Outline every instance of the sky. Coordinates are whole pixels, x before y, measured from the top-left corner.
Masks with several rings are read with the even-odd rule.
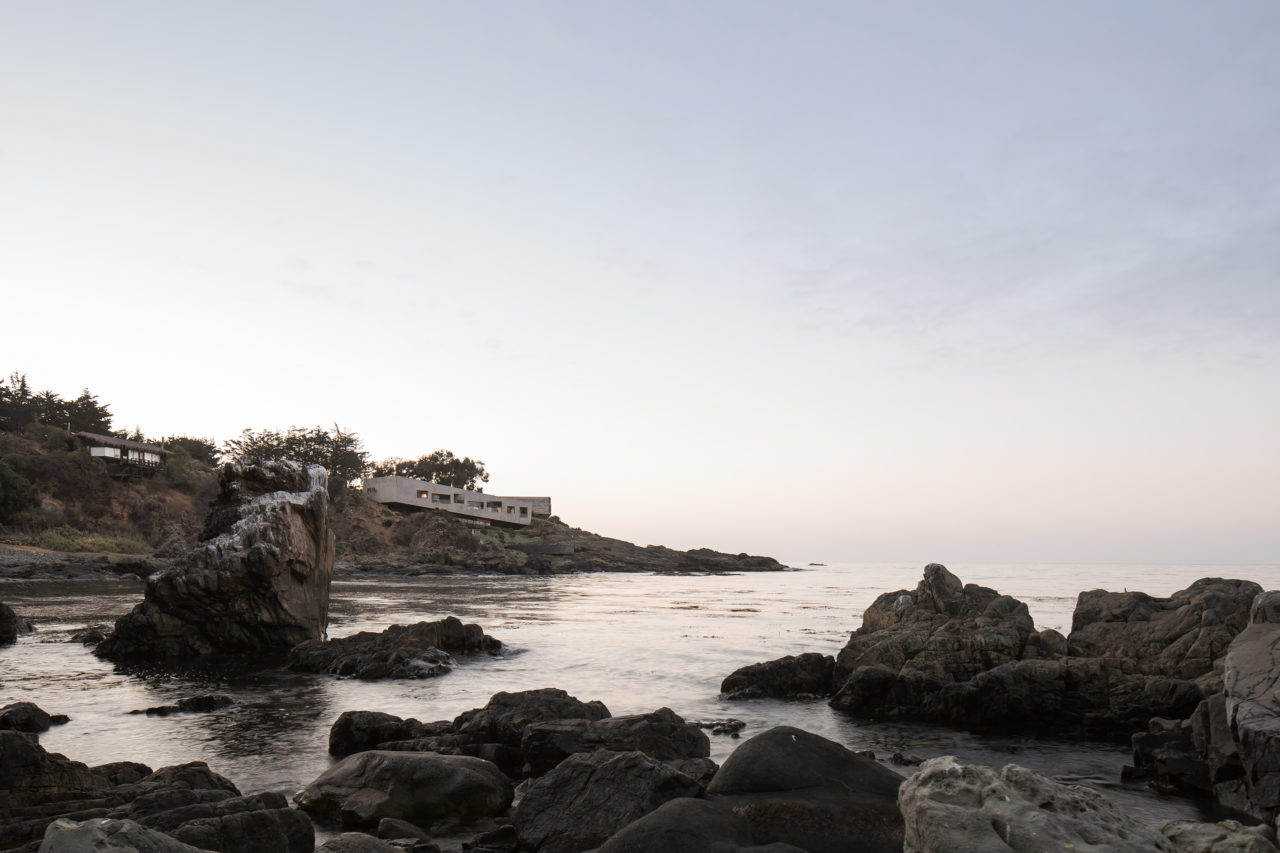
[[[0,369],[68,397],[88,386],[126,429],[227,439],[244,430],[335,424],[359,434],[373,457],[415,457],[441,447],[485,461],[495,494],[551,495],[555,512],[572,525],[637,542],[768,554],[789,561],[1264,563],[1280,562],[1280,12],[1275,1],[1087,0],[937,2],[562,2],[114,2],[0,1]]]

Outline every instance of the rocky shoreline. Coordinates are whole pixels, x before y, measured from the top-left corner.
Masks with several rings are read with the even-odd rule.
[[[1026,604],[930,564],[916,588],[879,595],[839,655],[800,654],[741,668],[723,680],[725,698],[821,698],[854,718],[912,720],[1051,736],[1134,737],[1133,779],[1145,774],[1164,786],[1211,797],[1259,823],[1143,825],[1093,789],[1060,783],[1013,764],[1000,771],[939,756],[905,778],[872,756],[791,726],[776,726],[746,740],[717,767],[704,728],[737,736],[732,722],[689,723],[669,708],[615,718],[604,705],[551,688],[494,694],[487,704],[451,719],[424,723],[372,710],[346,710],[330,727],[327,750],[337,761],[302,790],[248,795],[200,762],[158,769],[127,761],[90,767],[42,749],[38,735],[62,720],[26,703],[0,708],[0,849],[33,851],[124,850],[312,853],[317,833],[343,832],[317,848],[322,851],[562,853],[670,850],[679,853],[825,853],[837,851],[1239,851],[1276,852],[1274,824],[1280,804],[1280,596],[1248,581],[1206,578],[1167,598],[1097,590],[1080,593],[1070,635],[1035,630]],[[288,656],[293,670],[365,679],[434,677],[449,672],[462,655],[502,653],[501,642],[453,617],[332,640],[325,639],[334,556],[323,470],[287,463],[224,466],[220,493],[198,546],[171,558],[171,569],[149,576],[143,600],[96,644],[99,657],[164,664],[230,655]],[[752,557],[655,551],[671,570],[711,570]],[[221,706],[227,697],[206,696],[138,711],[144,714],[196,713]],[[0,612],[6,636],[30,626],[5,607]]]
[[[374,711],[345,711],[330,728],[329,749],[336,762],[300,791],[245,794],[199,761],[156,770],[130,761],[91,767],[43,750],[37,737],[52,721],[35,706],[0,708],[0,847],[25,853],[118,849],[170,853],[465,853],[651,853],[852,853],[1082,850],[1181,853],[1269,853],[1278,849],[1273,825],[1178,820],[1151,827],[1129,816],[1096,790],[1049,779],[1015,764],[997,770],[940,756],[905,778],[868,753],[858,753],[804,730],[779,725],[746,740],[719,766],[709,758],[708,735],[667,708],[614,718],[603,704],[549,688],[494,695],[486,705],[452,719],[425,724]],[[317,834],[332,837],[317,847]]]

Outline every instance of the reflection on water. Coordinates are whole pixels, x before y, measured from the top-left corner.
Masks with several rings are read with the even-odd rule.
[[[0,652],[0,704],[26,699],[73,720],[41,737],[46,747],[91,764],[127,759],[162,765],[202,759],[246,790],[297,790],[328,766],[327,729],[343,710],[374,709],[427,721],[447,718],[484,703],[496,691],[556,686],[584,699],[601,699],[616,715],[668,707],[689,719],[733,716],[747,721],[744,737],[781,723],[808,729],[854,748],[926,758],[946,754],[999,767],[1008,762],[1105,788],[1129,811],[1156,819],[1197,815],[1194,803],[1121,787],[1117,781],[1128,752],[1118,745],[979,736],[932,726],[858,723],[817,701],[722,701],[717,688],[725,675],[744,664],[807,651],[835,654],[877,594],[917,584],[920,566],[836,564],[799,572],[737,575],[590,575],[559,577],[450,576],[340,582],[332,590],[331,636],[454,615],[478,623],[509,646],[504,657],[473,656],[447,677],[427,681],[365,682],[286,672],[273,660],[230,661],[172,672],[116,667],[67,639],[86,623],[111,621],[141,600],[141,583],[122,581],[29,581],[0,583],[0,598],[39,625],[39,632]],[[1076,594],[1082,589],[1122,585],[1164,596],[1203,576],[1247,577],[1270,589],[1280,587],[1280,572],[1274,567],[1071,566],[1067,567],[951,566],[963,580],[991,586],[1026,602],[1038,626],[1068,632]],[[167,704],[198,693],[229,693],[237,704],[211,713],[148,718],[128,711]],[[723,760],[740,740],[713,736],[713,758]]]

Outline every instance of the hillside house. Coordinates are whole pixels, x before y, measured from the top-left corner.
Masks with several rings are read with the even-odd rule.
[[[172,455],[170,451],[158,446],[113,436],[86,432],[75,432],[74,436],[82,447],[86,448],[91,456],[101,458],[108,464],[112,475],[130,476],[152,472],[163,467],[167,458]]]
[[[362,484],[365,494],[381,504],[402,509],[440,509],[483,524],[527,526],[535,515],[550,515],[551,501],[549,497],[505,497],[442,485],[418,479],[400,476],[367,477]]]

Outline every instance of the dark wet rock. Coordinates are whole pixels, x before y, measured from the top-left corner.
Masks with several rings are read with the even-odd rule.
[[[27,620],[20,617],[9,607],[0,601],[0,645],[6,645],[15,643],[18,636],[34,631],[34,626]]]
[[[704,788],[709,784],[719,769],[719,765],[709,757],[666,760],[664,763],[697,782]]]
[[[606,706],[598,701],[582,702],[559,688],[543,688],[516,692],[500,692],[494,695],[484,707],[465,712],[454,720],[455,731],[477,741],[501,744],[519,750],[528,726],[534,723],[555,720],[575,719],[598,720],[611,716]]]
[[[204,713],[234,705],[235,701],[232,697],[220,694],[207,694],[184,698],[174,704],[130,711],[129,714],[145,714],[149,716],[165,716],[177,713]]]
[[[770,729],[744,742],[727,758],[707,789],[707,796],[748,823],[757,844],[781,842],[815,853],[831,853],[848,850],[849,838],[857,838],[865,853],[886,853],[903,849],[903,823],[896,804],[902,776],[821,736],[783,725]]]
[[[709,739],[697,726],[686,722],[667,707],[654,712],[599,719],[562,719],[530,724],[522,738],[521,749],[526,762],[525,775],[539,776],[550,770],[571,754],[607,749],[616,752],[639,751],[659,761],[707,757],[710,753]]]
[[[963,681],[1001,664],[1019,660],[1035,627],[1024,603],[989,588],[971,584],[964,584],[941,564],[926,565],[923,578],[914,591],[903,590],[882,594],[864,611],[863,622],[837,658],[834,678],[840,684],[861,667],[881,667],[906,679],[927,679],[942,683]]]
[[[166,832],[179,840],[194,846],[222,853],[311,853],[315,846],[314,827],[307,815],[290,808],[283,795],[272,793],[228,799],[183,810],[186,819]],[[186,817],[193,812],[202,816]],[[171,824],[175,818],[171,817],[166,822]]]
[[[1240,763],[1249,813],[1273,824],[1280,806],[1280,590],[1259,594],[1252,605],[1250,623],[1232,644],[1226,658],[1225,669],[1224,706],[1227,731],[1233,735],[1234,749]],[[1229,749],[1223,744],[1219,750]]]
[[[977,729],[1026,730],[1109,738],[1126,738],[1153,717],[1186,718],[1219,680],[1226,645],[1241,625],[1242,603],[1257,584],[1238,580],[1204,579],[1164,600],[1138,593],[1085,592],[1080,595],[1073,634],[1065,639],[1053,631],[1034,631],[1025,604],[981,586],[964,585],[941,565],[931,564],[917,589],[881,595],[865,613],[863,623],[836,660],[833,707],[867,718],[922,720]]]
[[[746,727],[746,722],[735,718],[728,718],[724,719],[689,721],[700,728],[710,730],[712,735],[729,735],[736,738],[739,732]]]
[[[1160,827],[1161,833],[1172,842],[1177,853],[1275,853],[1280,849],[1276,845],[1276,830],[1269,825],[1246,826],[1232,819],[1209,823],[1187,820],[1168,821]]]
[[[1201,759],[1195,741],[1195,727],[1191,719],[1173,720],[1156,717],[1148,721],[1148,731],[1135,733],[1132,738],[1134,765],[1123,768],[1122,779],[1126,781],[1150,780],[1159,790],[1176,791],[1202,796],[1212,793],[1207,764]]]
[[[696,796],[702,791],[694,780],[639,752],[597,751],[572,755],[544,776],[532,781],[512,814],[521,849],[541,853],[575,853],[597,847],[621,828],[674,798]]]
[[[314,843],[310,819],[290,809],[283,795],[266,793],[243,798],[233,783],[198,761],[154,770],[139,763],[117,762],[92,768],[43,749],[32,735],[0,730],[0,849],[33,850],[51,822],[63,817],[71,822],[98,819],[130,822],[218,853],[309,853]],[[86,837],[97,838],[96,829],[85,829]]]
[[[341,757],[367,750],[379,748],[384,743],[422,738],[428,735],[429,728],[415,719],[405,720],[387,713],[372,711],[348,711],[342,713],[330,729],[328,750],[330,755]]]
[[[109,634],[111,630],[110,626],[98,624],[99,625],[90,625],[74,633],[70,639],[71,642],[76,642],[88,646],[93,646],[102,642]]]
[[[392,845],[366,834],[354,832],[347,832],[327,841],[316,849],[315,853],[403,853],[403,848]]]
[[[786,656],[776,660],[754,664],[738,669],[723,680],[720,690],[728,699],[741,699],[767,697],[782,698],[811,698],[829,696],[832,691],[835,660],[832,656],[815,653],[806,653],[796,656]]]
[[[434,622],[422,622],[409,626],[394,625],[381,632],[360,632],[352,636],[331,640],[314,639],[300,644],[290,651],[289,668],[296,671],[334,674],[369,680],[385,678],[430,678],[452,671],[456,663],[449,653],[499,652],[503,644],[486,634],[479,625],[465,624],[453,616]]]
[[[121,761],[98,765],[91,768],[92,772],[103,780],[108,786],[116,786],[136,783],[149,776],[155,771],[147,765],[136,762]]]
[[[983,766],[961,764],[950,755],[929,760],[903,784],[898,799],[905,825],[904,849],[921,853],[955,853],[959,851],[1009,850],[1032,853],[1049,850],[1105,850],[1114,853],[1174,853],[1176,847],[1158,831],[1129,816],[1100,793],[1081,786],[1057,783],[1016,765],[1008,765],[1000,773]]]
[[[64,724],[70,720],[66,715],[50,715],[31,702],[16,702],[0,708],[0,730],[12,730],[21,732],[36,733],[47,731],[51,726]]]
[[[377,837],[383,839],[414,839],[424,841],[431,841],[431,836],[424,829],[408,821],[395,818],[384,818],[379,821],[377,829]]]
[[[754,844],[751,826],[728,810],[703,799],[681,798],[668,801],[655,810],[624,827],[599,847],[596,853],[652,853],[657,850],[666,853],[728,853]]]
[[[375,750],[356,753],[342,760],[319,776],[294,798],[299,807],[320,817],[339,820],[346,825],[375,825],[385,816],[421,823],[445,817],[470,818],[503,813],[511,803],[513,792],[510,782],[493,763],[469,756]]]
[[[1194,680],[1213,673],[1233,640],[1249,622],[1250,605],[1263,588],[1251,581],[1205,578],[1164,599],[1139,592],[1086,591],[1079,595],[1068,640],[1069,654],[1076,658],[1119,658],[1133,663],[1140,674]],[[1207,694],[1220,689],[1220,681],[1212,677],[1201,685]]]
[[[50,823],[44,835],[38,853],[98,853],[102,851],[118,850],[124,853],[208,853],[155,830],[142,826],[131,820],[93,819],[82,821],[60,819]]]
[[[246,653],[288,649],[303,641],[323,637],[327,625],[329,592],[335,541],[328,523],[327,475],[321,466],[304,466],[293,461],[224,464],[219,475],[220,491],[206,524],[201,543],[179,561],[179,566],[149,578],[144,601],[117,622],[113,633],[98,645],[94,654],[113,659],[141,657],[169,660],[219,653]]]

